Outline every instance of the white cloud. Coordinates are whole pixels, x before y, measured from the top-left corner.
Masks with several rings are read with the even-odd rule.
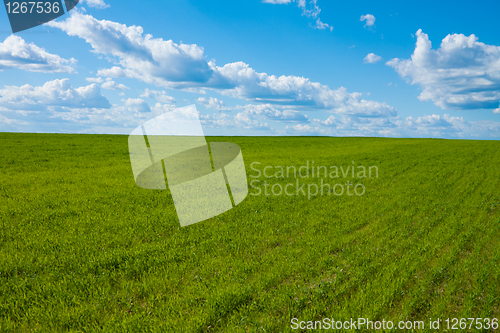
[[[161,91],[151,90],[147,88],[143,91],[145,92],[140,95],[140,97],[147,98],[153,98],[162,103],[172,104],[176,103],[176,101],[174,97],[170,96],[165,92],[167,91]]]
[[[80,0],[81,3],[86,4],[90,7],[97,8],[101,9],[111,7],[102,0]]]
[[[316,24],[315,29],[323,30],[324,29],[330,29],[330,31],[333,31],[333,27],[328,24],[321,21],[319,17],[321,10],[317,5],[317,0],[311,0],[308,2],[305,0],[263,0],[262,3],[277,4],[288,4],[296,1],[298,7],[302,10],[302,15],[314,19]]]
[[[29,124],[28,122],[16,119],[10,119],[5,116],[1,114],[0,115],[0,129],[9,129],[10,127],[11,126],[16,125],[21,126],[25,126]],[[5,125],[9,125],[10,126],[5,126]]]
[[[403,121],[398,121],[397,123],[399,127],[403,129],[405,133],[410,136],[429,137],[443,137],[466,138],[472,138],[481,132],[486,135],[491,135],[494,137],[493,133],[488,133],[492,128],[486,128],[482,122],[467,122],[461,117],[452,117],[448,114],[440,115],[433,114],[419,117],[418,118],[408,117]],[[491,122],[490,124],[498,130],[500,127],[498,123]],[[500,137],[497,134],[496,137]]]
[[[272,130],[268,123],[264,123],[259,121],[260,120],[255,119],[254,115],[250,114],[251,113],[241,112],[243,113],[238,113],[234,118],[235,121],[238,126],[244,128],[244,129],[255,130]]]
[[[7,69],[20,69],[34,72],[55,73],[70,73],[74,72],[73,64],[77,63],[75,59],[66,60],[57,55],[51,54],[32,43],[28,43],[20,37],[12,34],[11,36],[7,37],[3,43],[0,43],[0,70]]]
[[[79,124],[83,124],[82,128],[82,132],[91,133],[101,133],[105,131],[109,133],[120,133],[129,134],[131,130],[139,124],[165,112],[176,110],[170,106],[165,106],[158,103],[153,107],[150,108],[146,102],[140,99],[129,99],[121,99],[122,105],[114,105],[111,109],[103,111],[104,110],[95,109],[84,112],[77,110],[73,110],[69,113],[55,115],[69,123]]]
[[[328,135],[326,130],[325,132],[325,130],[318,127],[313,127],[309,125],[298,124],[296,125],[290,126],[286,126],[284,130],[285,133],[290,135],[309,136],[315,136]]]
[[[176,109],[176,108],[174,105],[170,104],[164,104],[157,102],[152,108],[151,106],[151,110],[155,116],[166,112],[170,112]]]
[[[88,82],[97,83],[102,83],[103,81],[104,80],[100,77],[96,78],[86,78],[87,83]]]
[[[116,78],[121,77],[125,77],[127,76],[125,72],[122,68],[115,66],[110,69],[104,69],[98,70],[97,76],[103,76]]]
[[[340,125],[341,123],[341,121],[334,116],[330,116],[324,121],[320,121],[322,120],[315,119],[315,122],[320,124],[324,126],[331,127],[336,127]]]
[[[345,88],[333,90],[326,86],[303,77],[291,76],[277,76],[257,72],[244,62],[237,62],[218,67],[212,62],[206,63],[203,48],[196,45],[176,44],[170,40],[156,39],[149,35],[143,36],[143,28],[135,26],[130,27],[110,21],[99,21],[91,16],[75,12],[66,21],[58,22],[51,21],[47,24],[60,28],[69,34],[81,37],[91,44],[96,53],[115,56],[116,60],[122,67],[115,66],[109,70],[100,70],[97,75],[118,76],[125,76],[138,79],[161,87],[202,92],[204,88],[219,91],[225,95],[260,103],[268,103],[296,108],[319,109],[356,115],[361,114],[374,117],[395,114],[395,110],[385,103],[363,100],[360,93],[348,93]],[[300,2],[299,6],[306,6]]]
[[[271,110],[264,114],[269,118],[269,119],[282,121],[285,122],[309,122],[309,120],[307,116],[298,111],[292,110]]]
[[[227,128],[234,127],[238,127],[247,130],[261,130],[274,131],[269,122],[280,123],[278,122],[293,123],[305,123],[309,122],[309,118],[298,111],[284,109],[282,110],[269,104],[261,104],[259,105],[250,104],[243,106],[237,106],[232,110],[243,110],[233,117],[230,115],[223,112],[214,113],[213,115],[201,115],[202,124],[213,127],[223,127]]]
[[[139,98],[135,99],[130,98],[126,100],[121,100],[124,101],[126,107],[130,108],[140,113],[151,112],[151,110],[149,106],[144,100]]]
[[[446,119],[450,117],[447,115],[443,116],[432,114],[434,115],[418,117],[416,120],[412,117],[408,117],[406,120],[406,125],[412,127],[418,128],[419,127],[423,127],[427,128],[431,127],[436,128],[448,128],[454,126],[450,123]],[[457,119],[459,118],[454,118]]]
[[[105,80],[107,81],[102,84],[102,88],[110,90],[120,90],[122,91],[131,89],[123,84],[119,84],[114,81],[110,78],[108,78]]]
[[[174,106],[158,103],[150,108],[146,102],[141,99],[130,99],[122,99],[120,103],[110,106],[106,109],[100,108],[87,108],[76,103],[66,103],[66,107],[54,106],[55,102],[48,106],[42,100],[34,109],[35,111],[4,108],[0,101],[0,130],[6,131],[61,132],[84,133],[112,133],[129,134],[131,130],[141,123],[166,112],[176,111]],[[45,91],[50,93],[50,89]],[[98,86],[93,85],[98,89]]]
[[[203,105],[208,109],[215,109],[220,111],[223,110],[229,110],[230,108],[225,107],[225,106],[224,102],[216,98],[210,97],[208,99],[204,97],[201,97],[196,100],[196,102]]]
[[[375,53],[370,53],[365,57],[363,62],[366,64],[373,64],[383,59],[379,56],[374,54]]]
[[[323,129],[322,133],[315,131],[319,134],[324,135],[347,136],[376,136],[399,137],[414,137],[418,138],[427,137],[454,138],[475,139],[479,138],[486,139],[500,139],[500,122],[486,121],[473,121],[469,122],[460,117],[452,117],[448,114],[440,115],[433,114],[415,118],[409,117],[402,119],[398,117],[386,118],[372,118],[348,116],[330,116],[325,121],[315,119],[311,122]],[[291,128],[287,130],[290,132]]]
[[[343,136],[397,136],[396,125],[393,121],[399,119],[394,117],[376,118],[351,116],[349,115],[331,116],[323,121],[316,119],[312,122],[328,129],[327,133],[330,135]]]
[[[374,26],[376,20],[375,16],[371,14],[366,14],[368,15],[363,15],[360,17],[360,21],[366,21],[365,26],[366,27],[370,27]]]
[[[433,50],[428,36],[420,30],[417,33],[417,40],[415,50],[410,59],[401,60],[396,58],[386,63],[387,65],[393,67],[401,77],[411,79],[411,84],[419,84],[423,90],[418,99],[424,101],[433,101],[435,105],[445,110],[450,109],[462,110],[467,109],[498,109],[500,105],[500,47],[478,42],[478,38],[474,34],[468,37],[461,34],[448,35],[442,42],[439,49]]]
[[[43,86],[33,87],[31,85],[17,86],[6,86],[0,90],[0,106],[10,110],[30,110],[34,111],[55,110],[66,111],[71,108],[83,109],[86,108],[111,108],[109,101],[101,94],[99,87],[95,84],[74,89],[68,79],[56,80],[46,82]]]
[[[176,44],[170,40],[166,41],[162,39],[154,38],[150,35],[143,36],[143,28],[138,26],[129,26],[106,20],[98,20],[89,15],[84,15],[77,11],[72,13],[66,21],[50,21],[47,25],[59,28],[66,32],[71,36],[77,36],[86,40],[94,49],[98,53],[115,56],[122,68],[123,72],[116,68],[112,69],[116,72],[126,73],[126,76],[142,80],[148,83],[166,87],[171,86],[170,82],[179,84],[184,82],[197,83],[207,83],[213,76],[213,71],[205,60],[203,48],[196,45]],[[98,75],[108,75],[108,71],[100,71]]]
[[[334,112],[346,113],[356,115],[365,114],[373,117],[380,116],[395,115],[396,111],[384,102],[368,101],[361,99],[361,93],[348,93],[346,89],[342,87],[336,90],[331,90],[328,86],[313,82],[306,78],[294,76],[270,76],[265,73],[258,73],[243,62],[238,62],[225,65],[224,67],[216,67],[223,77],[225,77],[235,88],[223,91],[222,93],[238,98],[242,98],[262,103],[269,103],[281,105],[290,105],[301,106],[316,109],[323,109],[330,110]]]
[[[235,123],[231,116],[227,114],[222,112],[217,112],[219,113],[215,113],[212,115],[200,115],[201,123],[206,126],[215,127],[217,127],[230,128],[235,126]]]
[[[283,122],[302,122],[306,123],[310,121],[308,117],[299,111],[287,109],[281,109],[274,106],[270,104],[261,104],[257,105],[249,104],[248,105],[235,107],[238,109],[243,109],[245,114],[248,114],[253,116],[257,115],[262,116],[270,120],[278,121]]]

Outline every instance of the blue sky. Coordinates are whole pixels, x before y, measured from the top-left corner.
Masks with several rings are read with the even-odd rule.
[[[143,1],[85,0],[69,13],[48,24],[12,35],[5,9],[0,10],[0,131],[27,132],[118,133],[128,134],[141,123],[163,113],[192,104],[197,106],[206,135],[307,135],[499,139],[500,133],[500,38],[495,23],[500,4],[493,1],[464,2],[450,1],[422,1],[418,3],[359,1],[355,2],[270,0],[260,1]]]

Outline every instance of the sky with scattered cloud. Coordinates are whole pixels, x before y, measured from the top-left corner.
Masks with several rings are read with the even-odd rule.
[[[83,0],[71,12],[42,26],[12,35],[5,10],[0,12],[0,131],[82,133],[129,133],[140,124],[160,114],[194,104],[198,110],[206,135],[303,135],[454,138],[465,139],[500,139],[500,36],[491,29],[499,5],[481,1],[473,8],[456,2],[437,3],[424,0],[418,9],[400,2],[374,3],[370,1],[336,4],[323,0],[258,0],[245,2],[188,0],[154,2],[149,1]],[[426,4],[433,7],[433,11],[424,10]]]

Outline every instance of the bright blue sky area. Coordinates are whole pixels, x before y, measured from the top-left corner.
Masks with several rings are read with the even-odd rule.
[[[298,135],[424,137],[499,139],[500,126],[500,35],[495,27],[500,4],[493,1],[422,1],[415,3],[396,1],[326,1],[308,2],[280,0],[254,1],[144,1],[86,0],[54,23],[12,35],[5,9],[0,13],[0,131],[111,133],[128,133],[142,122],[161,113],[196,103],[206,135]],[[177,50],[180,44],[193,45],[195,52],[166,57],[162,55]],[[131,37],[125,32],[133,25],[142,27],[145,33]],[[239,63],[248,65],[247,72],[236,66],[222,70],[223,65]],[[113,67],[124,69],[120,75],[98,71]],[[164,39],[152,45],[144,46],[147,33],[154,39]],[[359,20],[365,14],[375,19],[374,23]],[[422,48],[416,50],[418,29]],[[427,38],[432,44],[432,50],[424,48]],[[94,22],[95,29],[88,29],[88,22]],[[414,51],[422,55],[412,61]],[[441,49],[439,45],[450,36]]]

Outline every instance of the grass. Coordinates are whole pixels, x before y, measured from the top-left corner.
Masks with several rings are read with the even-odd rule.
[[[280,196],[250,195],[237,207],[215,218],[184,228],[180,227],[169,191],[142,190],[135,185],[130,165],[126,136],[33,134],[0,133],[0,332],[289,332],[292,318],[319,320],[326,317],[344,320],[361,317],[377,320],[428,320],[432,318],[500,318],[500,141],[456,141],[423,139],[254,137],[208,137],[207,141],[229,141],[241,146],[248,176],[257,174],[249,168],[252,162],[260,162],[262,166],[303,166],[308,160],[324,166],[378,166],[380,176],[353,181],[364,183],[367,192],[362,196]],[[292,180],[285,178],[271,178],[268,183],[285,185]],[[318,179],[300,179],[306,183],[318,183]]]

